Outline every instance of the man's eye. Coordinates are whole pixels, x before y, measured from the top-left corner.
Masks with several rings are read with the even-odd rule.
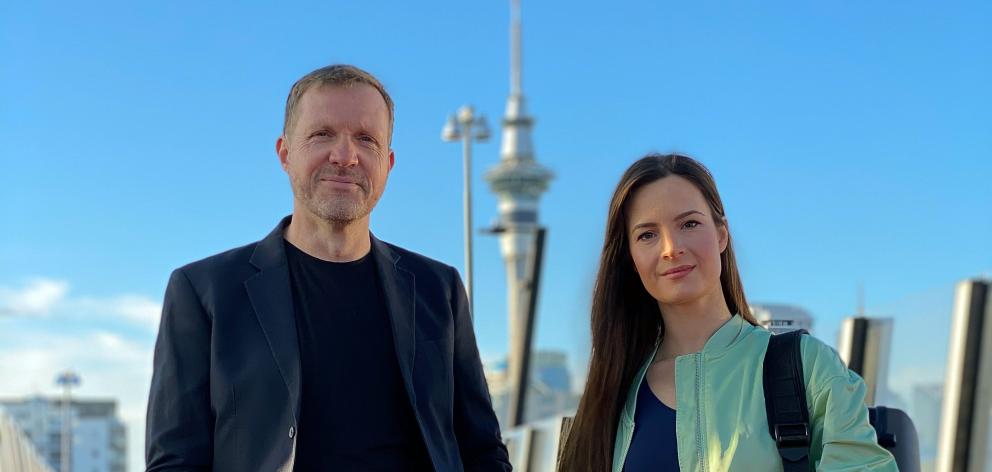
[[[330,132],[326,131],[327,130],[323,130],[321,131],[317,131],[312,134],[311,137],[326,137],[330,136]]]
[[[376,140],[372,137],[368,135],[361,135],[360,137],[359,135],[359,140],[369,143],[376,143]]]

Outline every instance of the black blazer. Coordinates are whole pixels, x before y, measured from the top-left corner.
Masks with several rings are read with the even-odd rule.
[[[174,271],[168,283],[154,356],[154,368],[147,411],[146,455],[147,471],[293,471],[296,431],[300,416],[301,372],[297,332],[283,238],[288,216],[264,240],[195,262]],[[487,389],[464,290],[457,272],[452,267],[372,238],[373,257],[386,299],[402,380],[436,471],[511,471]],[[354,428],[373,428],[377,425],[355,424]],[[375,408],[375,405],[355,405],[359,408]]]

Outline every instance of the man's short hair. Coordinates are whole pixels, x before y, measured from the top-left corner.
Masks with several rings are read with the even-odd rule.
[[[316,86],[329,86],[350,87],[356,84],[365,84],[373,87],[380,93],[387,107],[389,120],[389,136],[392,136],[394,117],[394,105],[390,96],[380,81],[370,73],[355,66],[344,64],[334,64],[317,69],[307,74],[294,83],[287,98],[285,112],[283,133],[286,134],[295,123],[299,101],[306,91]]]

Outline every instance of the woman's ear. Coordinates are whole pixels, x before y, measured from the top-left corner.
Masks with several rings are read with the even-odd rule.
[[[721,254],[725,252],[729,244],[729,226],[725,217],[721,217],[722,224],[718,225],[718,235],[720,251]]]

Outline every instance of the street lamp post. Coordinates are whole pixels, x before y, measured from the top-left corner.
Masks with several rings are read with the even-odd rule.
[[[70,407],[71,403],[71,389],[80,384],[80,377],[74,372],[69,369],[59,374],[56,380],[56,384],[62,387],[63,391],[62,402],[62,417],[61,452],[60,456],[61,466],[61,472],[69,472],[71,467],[71,458],[72,436]]]
[[[472,106],[466,105],[460,108],[456,114],[450,115],[442,130],[441,139],[446,142],[461,140],[463,145],[463,194],[464,228],[465,260],[465,271],[466,289],[470,312],[474,318],[472,237],[471,180],[471,147],[473,141],[485,142],[489,137],[490,133],[484,114],[476,116]]]

